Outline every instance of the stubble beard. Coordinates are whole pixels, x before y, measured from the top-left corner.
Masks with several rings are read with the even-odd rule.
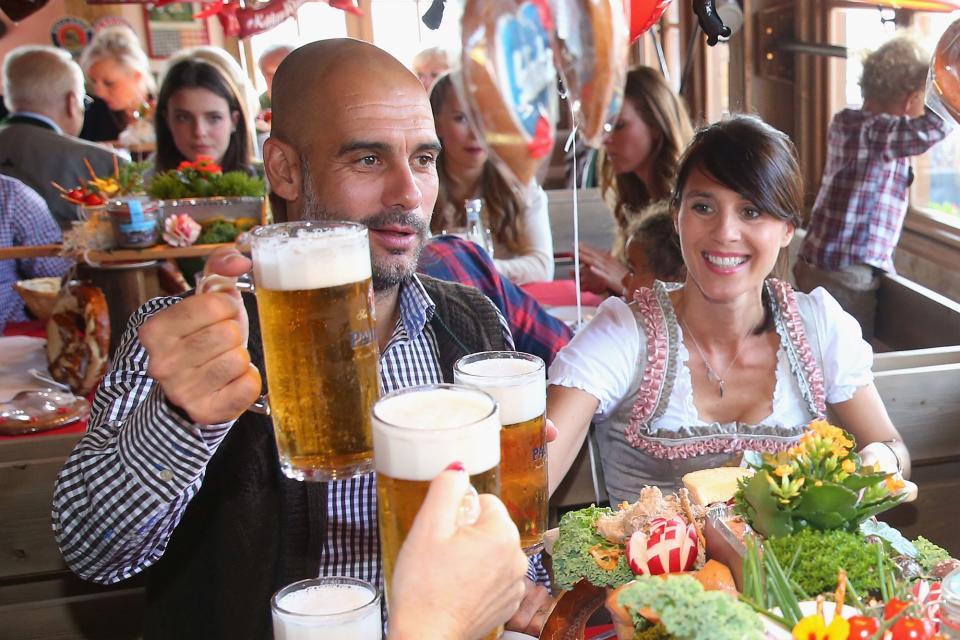
[[[411,211],[384,211],[355,220],[326,208],[321,204],[313,188],[312,182],[309,178],[303,181],[303,219],[322,221],[349,221],[364,225],[369,229],[376,229],[388,226],[403,226],[415,230],[419,241],[407,263],[402,259],[395,262],[379,260],[377,254],[371,250],[371,261],[372,283],[375,292],[388,291],[414,275],[423,249],[427,241],[428,227],[426,222]],[[389,255],[407,257],[403,251],[388,251]],[[305,170],[305,176],[310,176],[309,172]]]

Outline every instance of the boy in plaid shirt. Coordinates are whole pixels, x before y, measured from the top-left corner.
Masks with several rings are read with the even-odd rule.
[[[799,288],[806,292],[822,285],[860,322],[865,340],[873,337],[876,297],[881,271],[894,272],[893,255],[900,236],[909,201],[909,189],[913,176],[908,157],[921,154],[946,137],[950,127],[937,115],[924,106],[924,92],[930,57],[914,41],[902,36],[889,40],[865,59],[860,83],[864,105],[859,109],[845,109],[835,114],[828,131],[828,156],[820,189],[811,214],[806,237],[794,272]]]

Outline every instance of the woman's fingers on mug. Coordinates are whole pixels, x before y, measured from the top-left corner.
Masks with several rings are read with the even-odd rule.
[[[559,436],[559,431],[553,422],[553,421],[548,418],[545,421],[545,438],[548,443],[553,441]]]
[[[470,487],[468,475],[462,470],[445,470],[431,482],[428,492],[411,528],[410,537],[421,535],[422,531],[434,536],[445,538],[453,535],[457,528],[457,518],[463,499]]]

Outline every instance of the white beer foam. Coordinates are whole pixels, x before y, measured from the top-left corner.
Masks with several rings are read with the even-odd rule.
[[[467,389],[431,389],[403,394],[378,402],[373,419],[374,458],[376,470],[396,479],[413,480],[432,480],[452,462],[460,461],[471,476],[495,467],[500,461],[500,423],[495,413],[491,414],[492,406],[488,397]],[[456,429],[479,422],[468,429]]]
[[[371,277],[370,251],[367,235],[339,230],[311,231],[301,230],[296,238],[279,237],[257,238],[252,246],[255,285],[272,290],[307,290],[337,286],[365,280]]]
[[[278,601],[278,606],[287,612],[310,615],[328,615],[341,613],[353,610],[372,602],[373,596],[369,589],[353,584],[329,584],[312,586],[289,593]]]
[[[545,371],[539,362],[516,358],[491,358],[461,364],[459,368],[466,376],[455,373],[458,382],[479,387],[494,397],[498,404],[500,420],[503,425],[511,425],[535,418],[545,413],[546,393]],[[509,379],[516,376],[528,376],[519,381]],[[539,369],[539,375],[534,374]]]

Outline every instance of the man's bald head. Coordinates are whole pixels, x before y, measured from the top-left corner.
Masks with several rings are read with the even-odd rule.
[[[385,51],[364,41],[346,38],[317,41],[298,48],[288,55],[280,65],[274,78],[272,92],[272,135],[298,147],[301,152],[312,142],[317,126],[324,127],[331,115],[341,111],[345,104],[372,98],[387,101],[398,91],[407,91],[420,84],[417,78],[401,63]]]

